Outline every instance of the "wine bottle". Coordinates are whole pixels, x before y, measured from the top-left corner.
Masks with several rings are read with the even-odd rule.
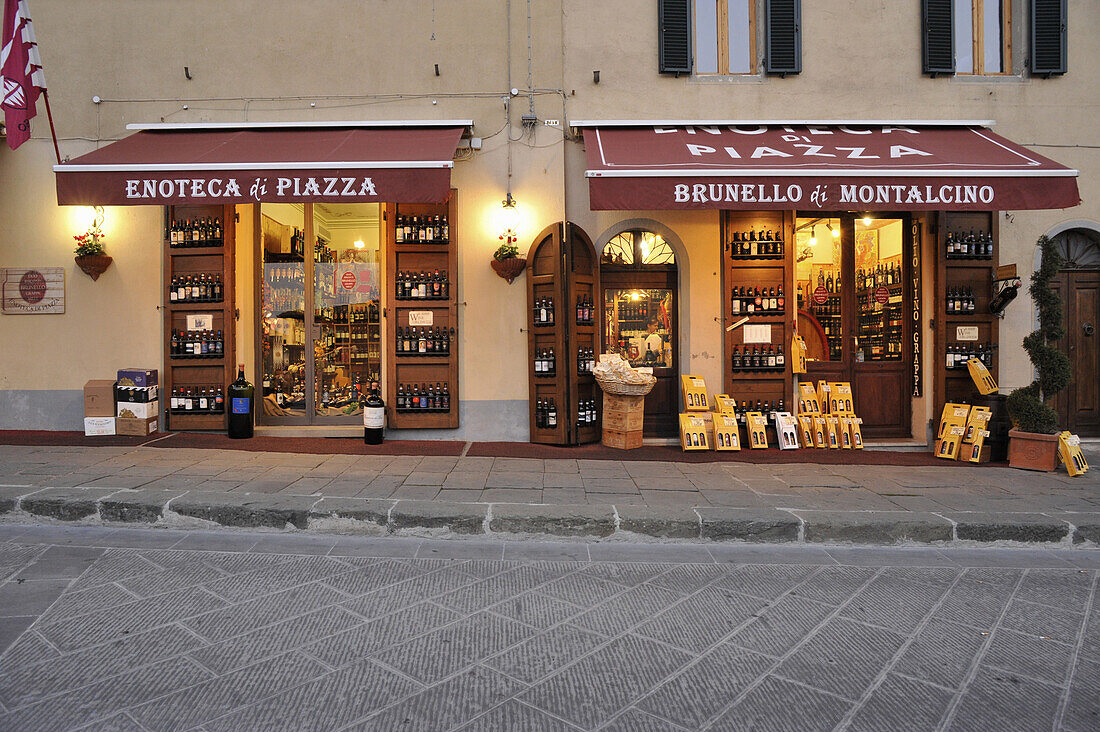
[[[375,389],[372,389],[365,400],[363,408],[364,422],[364,444],[378,445],[383,443],[385,417],[385,405],[384,401]]]
[[[239,364],[239,371],[237,379],[228,386],[228,393],[230,412],[228,422],[228,437],[234,439],[251,438],[253,434],[253,408],[254,386],[245,378],[244,364]]]

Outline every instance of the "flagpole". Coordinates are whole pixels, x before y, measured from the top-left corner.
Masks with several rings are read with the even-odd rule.
[[[61,164],[58,142],[48,95],[48,90],[42,88],[42,95],[44,98],[47,115],[50,126],[56,160],[59,165]]]

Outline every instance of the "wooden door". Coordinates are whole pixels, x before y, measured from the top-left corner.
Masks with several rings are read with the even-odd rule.
[[[1069,386],[1055,398],[1055,404],[1062,428],[1084,437],[1100,437],[1100,341],[1096,331],[1100,324],[1100,271],[1081,271],[1063,270],[1053,284],[1054,289],[1062,296],[1065,307],[1065,338],[1058,344],[1071,361],[1072,376]]]
[[[602,347],[605,352],[611,350],[625,351],[632,364],[651,367],[658,382],[645,398],[643,432],[644,437],[669,437],[678,434],[679,395],[678,328],[674,305],[678,302],[676,272],[666,270],[650,272],[605,267],[601,271],[602,300],[605,312]],[[629,337],[623,337],[625,327],[641,332],[651,316],[649,303],[657,301],[647,297],[652,293],[662,293],[661,301],[670,301],[673,305],[670,320],[670,327],[665,329],[669,339],[671,358],[646,364],[645,355]],[[628,293],[646,293],[646,306],[630,304]],[[614,333],[620,334],[620,339],[615,343]],[[638,349],[638,353],[632,353],[631,348]],[[628,306],[637,308],[628,311]]]
[[[600,322],[597,295],[599,291],[599,272],[594,248],[586,233],[570,222],[559,222],[546,228],[538,235],[528,254],[528,297],[530,440],[535,443],[569,445],[597,441],[600,437],[599,390],[587,368],[582,369],[580,353],[590,349],[596,354],[596,323]],[[590,304],[592,313],[588,319],[582,319],[577,304],[578,297]],[[553,370],[546,370],[545,365],[549,353],[553,354]],[[547,422],[547,409],[553,409],[554,423]],[[594,421],[586,417],[597,414]]]

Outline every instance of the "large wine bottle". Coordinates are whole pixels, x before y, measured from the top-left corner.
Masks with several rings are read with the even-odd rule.
[[[385,416],[385,404],[377,389],[371,389],[363,404],[364,426],[364,444],[378,445],[383,443]]]
[[[237,379],[228,386],[228,394],[230,409],[228,424],[228,437],[234,439],[249,438],[253,437],[253,420],[254,386],[245,378],[244,369],[244,364],[239,364],[239,371]]]

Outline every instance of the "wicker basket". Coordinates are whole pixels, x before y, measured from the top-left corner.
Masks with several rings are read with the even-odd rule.
[[[650,375],[646,382],[638,384],[626,383],[617,379],[611,379],[597,375],[596,374],[595,379],[603,391],[608,394],[627,396],[643,396],[649,393],[653,388],[656,382],[656,378]]]

